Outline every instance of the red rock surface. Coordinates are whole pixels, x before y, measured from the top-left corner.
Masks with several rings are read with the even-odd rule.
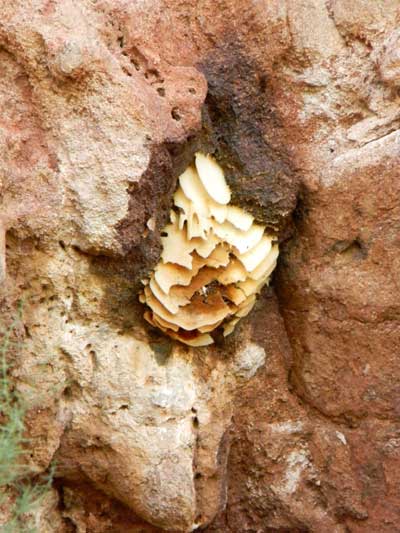
[[[44,471],[54,456],[59,464],[56,485],[60,501],[48,504],[68,531],[188,531],[198,525],[211,532],[309,531],[314,532],[398,532],[400,520],[400,373],[399,362],[400,326],[399,79],[398,27],[400,19],[398,0],[221,1],[32,0],[12,3],[0,0],[0,256],[1,310],[4,326],[11,320],[18,299],[25,300],[21,352],[14,373],[17,388],[33,400],[27,427],[35,444],[31,460]],[[273,284],[235,335],[219,348],[185,352],[145,326],[136,296],[141,277],[159,260],[159,232],[166,219],[177,177],[198,148],[214,151],[227,173],[234,199],[279,233],[282,251]],[[56,531],[48,522],[41,530]],[[6,252],[1,243],[6,230]]]

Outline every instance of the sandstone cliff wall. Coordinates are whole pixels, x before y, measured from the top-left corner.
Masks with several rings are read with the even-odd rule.
[[[9,324],[21,299],[24,313],[18,331],[20,349],[12,370],[16,388],[29,400],[28,435],[32,442],[31,463],[44,472],[54,460],[57,466],[53,493],[44,503],[39,519],[41,532],[99,532],[189,531],[199,527],[215,532],[309,531],[314,532],[392,532],[400,530],[400,188],[399,171],[400,137],[400,5],[398,0],[14,0],[0,0],[0,301],[2,326]],[[214,347],[191,349],[171,341],[147,325],[137,298],[141,280],[156,263],[160,253],[160,231],[167,219],[177,178],[199,149],[215,153],[226,170],[235,201],[279,234],[281,254],[271,288],[265,289],[256,307],[230,338]]]

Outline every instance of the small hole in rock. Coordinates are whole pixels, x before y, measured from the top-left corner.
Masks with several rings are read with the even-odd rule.
[[[145,73],[145,78],[148,79],[151,77],[157,78],[158,76],[159,78],[159,74],[157,70],[158,69],[149,68]],[[162,79],[161,81],[163,81]]]
[[[98,361],[96,352],[94,350],[90,350],[89,354],[92,364],[93,367],[96,371],[99,367],[99,363]]]
[[[194,478],[197,479],[201,478],[202,476],[203,475],[199,472],[196,472]]]
[[[66,248],[65,243],[61,240],[59,241],[59,245],[64,251]]]
[[[194,416],[192,421],[193,425],[195,428],[199,427],[199,421],[197,417],[198,416]]]
[[[260,77],[259,82],[259,86],[261,91],[264,93],[267,87],[267,76],[264,75]]]
[[[117,38],[117,41],[120,47],[123,48],[124,44],[124,38],[125,37],[121,36]]]
[[[176,107],[172,109],[171,114],[172,118],[177,121],[179,121],[181,120],[181,116],[178,107],[177,109]]]
[[[158,88],[157,89],[157,93],[162,97],[164,97],[166,93],[165,94],[165,89],[166,88],[160,87]]]
[[[193,413],[197,413],[197,409],[193,407],[192,406],[191,410]]]
[[[191,94],[196,94],[196,90],[195,89],[191,87],[191,88],[188,89],[188,92]]]
[[[356,239],[352,241],[345,240],[341,241],[337,241],[333,247],[333,250],[341,255],[342,258],[353,260],[358,260],[365,259],[368,254],[367,250],[364,244],[360,240]]]
[[[141,70],[140,69],[140,66],[138,62],[133,59],[131,59],[131,62],[134,66],[137,71]]]

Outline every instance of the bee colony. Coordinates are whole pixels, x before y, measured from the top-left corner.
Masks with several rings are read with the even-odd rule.
[[[222,169],[212,156],[197,153],[193,164],[179,178],[179,186],[174,195],[174,205],[170,215],[170,222],[163,230],[161,239],[163,248],[160,261],[148,280],[144,280],[144,289],[140,296],[140,301],[148,306],[144,316],[149,323],[174,339],[191,346],[204,346],[214,343],[212,332],[219,328],[225,337],[232,333],[238,321],[249,313],[255,304],[257,295],[268,281],[276,265],[279,250],[273,236],[266,234],[264,226],[255,223],[253,216],[237,206],[230,205],[231,193]]]

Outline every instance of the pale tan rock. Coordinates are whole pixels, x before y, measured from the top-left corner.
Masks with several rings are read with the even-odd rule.
[[[400,38],[400,31],[397,29],[390,34],[383,44],[381,53],[378,57],[378,68],[382,79],[388,83],[397,86],[400,84],[400,54],[399,50]]]

